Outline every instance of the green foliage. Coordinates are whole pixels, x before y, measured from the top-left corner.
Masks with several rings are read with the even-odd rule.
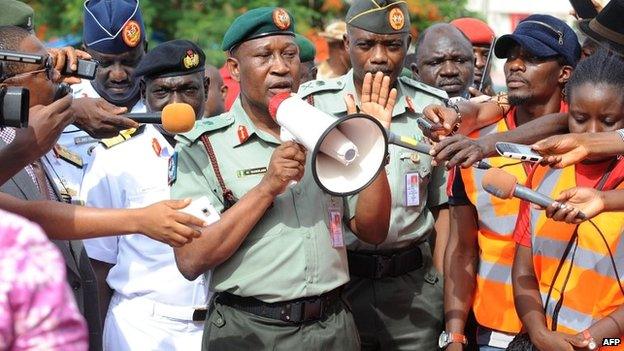
[[[206,52],[208,61],[217,65],[222,64],[225,57],[220,47],[222,37],[233,20],[247,9],[264,6],[280,6],[286,8],[294,15],[298,32],[306,34],[321,28],[333,19],[343,17],[349,5],[345,0],[284,0],[280,1],[262,0],[142,0],[140,4],[150,37],[152,47],[161,41],[177,38],[192,40],[200,45]],[[35,9],[35,20],[39,35],[45,40],[70,34],[81,35],[82,27],[83,0],[24,0]],[[434,22],[452,19],[461,16],[469,15],[464,9],[467,0],[408,0],[413,26],[418,32]]]

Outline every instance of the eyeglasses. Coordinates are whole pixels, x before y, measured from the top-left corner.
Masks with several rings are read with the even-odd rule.
[[[5,81],[11,79],[17,79],[26,77],[32,75],[34,75],[45,72],[46,78],[51,81],[55,81],[55,70],[54,63],[52,57],[48,56],[47,57],[42,68],[36,70],[20,73],[14,75],[10,75],[7,77],[5,77]]]

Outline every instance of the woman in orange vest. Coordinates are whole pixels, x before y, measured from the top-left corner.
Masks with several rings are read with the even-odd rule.
[[[579,224],[565,222],[566,216],[570,222],[576,222],[570,217],[579,213],[569,204],[556,203],[545,211],[525,205],[525,212],[520,214],[514,236],[517,243],[512,278],[516,310],[533,344],[540,350],[594,350],[603,345],[615,346],[611,350],[624,350],[621,339],[624,333],[624,292],[620,278],[624,270],[624,212],[605,212]],[[611,131],[624,127],[624,63],[621,58],[600,52],[578,64],[567,86],[570,110],[568,121],[569,131],[573,133],[591,133]],[[532,182],[538,192],[557,198],[564,190],[580,186],[603,190],[624,189],[624,162],[616,156],[590,160],[560,169],[541,167],[536,170]]]

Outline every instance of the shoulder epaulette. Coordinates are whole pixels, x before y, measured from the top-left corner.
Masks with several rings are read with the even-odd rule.
[[[448,99],[448,95],[445,91],[428,85],[408,77],[402,76],[398,78],[402,83],[429,94],[444,100]]]
[[[142,134],[145,129],[145,125],[142,125],[137,128],[133,128],[120,131],[118,135],[114,137],[100,140],[100,144],[104,146],[105,149],[109,149],[126,141],[136,136]]]
[[[194,128],[190,131],[186,133],[182,134],[178,134],[176,137],[177,140],[189,143],[193,143],[205,133],[221,129],[226,127],[234,123],[234,117],[229,114],[231,113],[227,112],[220,115],[214,117],[206,118],[197,121]]]
[[[323,80],[315,80],[307,82],[301,85],[300,86],[297,94],[302,98],[321,92],[330,91],[335,91],[342,90],[345,85],[344,81],[340,78],[335,79]]]

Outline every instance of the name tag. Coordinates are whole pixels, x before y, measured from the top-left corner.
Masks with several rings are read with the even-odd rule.
[[[242,178],[248,176],[254,175],[263,174],[267,172],[267,167],[259,167],[257,168],[253,168],[249,169],[239,170],[236,172],[237,176],[237,178]]]
[[[405,193],[404,200],[405,198],[404,204],[406,207],[417,206],[419,205],[420,197],[420,175],[416,172],[412,172],[405,175]]]

